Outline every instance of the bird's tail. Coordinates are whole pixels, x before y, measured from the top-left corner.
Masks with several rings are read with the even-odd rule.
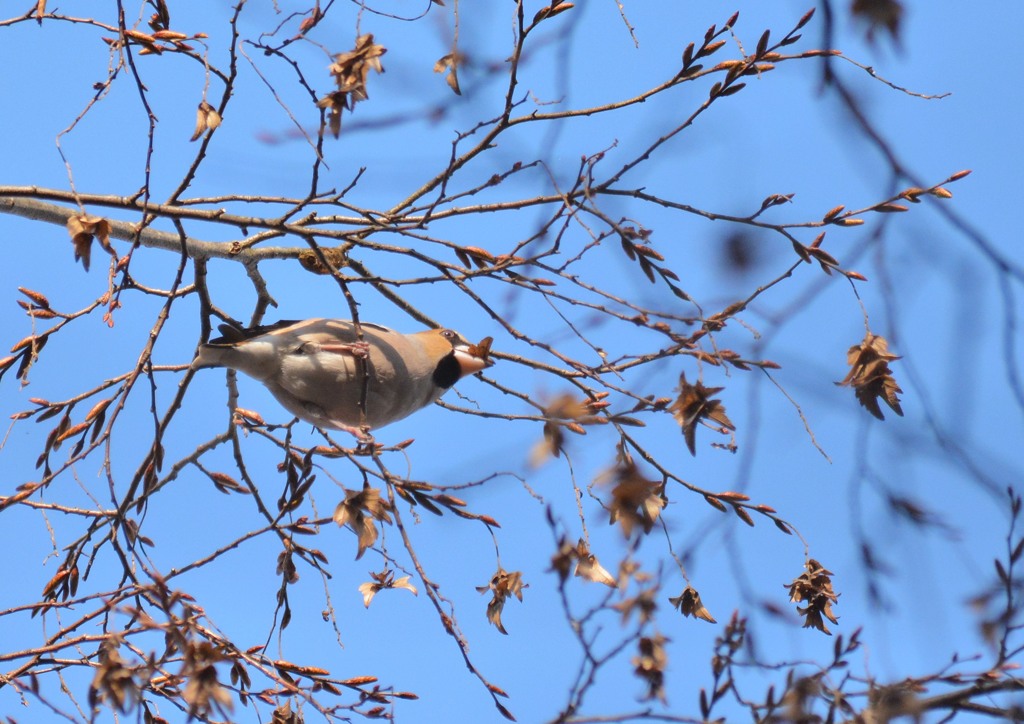
[[[199,347],[196,356],[190,366],[192,370],[196,370],[213,367],[233,367],[232,358],[236,354],[236,349],[234,345],[230,344],[204,344]]]
[[[200,345],[195,358],[190,365],[191,369],[195,370],[214,367],[230,367],[248,372],[244,363],[245,355],[239,352],[239,345],[247,339],[246,331],[232,325],[222,324],[217,327],[222,336],[211,340],[207,343]],[[260,329],[254,329],[253,333],[258,333]]]

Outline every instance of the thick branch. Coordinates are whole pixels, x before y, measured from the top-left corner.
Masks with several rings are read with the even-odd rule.
[[[246,264],[271,259],[296,258],[306,247],[271,247],[245,248],[245,240],[234,243],[212,242],[186,237],[186,247],[189,257],[206,259],[213,258],[232,259]],[[70,218],[80,215],[79,210],[28,198],[18,198],[0,195],[0,212],[43,222],[64,226]],[[137,238],[142,246],[181,253],[180,234],[162,231],[147,227],[140,232],[137,224],[110,219],[111,237],[134,242]]]

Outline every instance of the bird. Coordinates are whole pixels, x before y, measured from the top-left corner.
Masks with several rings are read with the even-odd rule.
[[[242,328],[227,324],[218,326],[222,336],[200,346],[190,369],[226,367],[238,370],[262,383],[287,411],[319,428],[343,430],[353,434],[361,441],[369,439],[368,430],[382,428],[436,401],[460,379],[494,364],[489,358],[490,337],[473,346],[452,329],[431,329],[406,335],[377,324],[338,319],[315,318],[301,321],[282,321],[271,325]]]

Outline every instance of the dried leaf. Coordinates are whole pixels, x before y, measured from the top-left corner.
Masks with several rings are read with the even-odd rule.
[[[577,560],[573,574],[590,581],[607,585],[613,588],[617,587],[617,582],[606,569],[601,566],[596,556],[590,552],[584,540],[580,539],[574,554]]]
[[[493,337],[488,336],[479,341],[478,343],[470,345],[467,351],[468,354],[485,362],[489,361],[493,341]]]
[[[461,62],[461,56],[456,53],[449,53],[437,60],[434,65],[433,70],[436,73],[445,73],[445,80],[448,85],[456,95],[461,95],[461,91],[458,80],[457,73],[458,64]]]
[[[640,624],[644,625],[654,620],[657,605],[655,596],[657,592],[657,588],[649,588],[643,590],[634,597],[627,598],[611,607],[622,613],[622,622],[624,626],[628,624],[633,614],[637,614]]]
[[[831,578],[832,573],[814,559],[808,559],[805,564],[805,571],[788,585],[790,600],[794,602],[803,602],[809,604],[805,607],[797,607],[797,612],[805,618],[804,628],[816,628],[829,635],[831,634],[822,617],[837,625],[838,621],[832,610],[832,605],[837,602],[838,596],[833,589]]]
[[[67,228],[75,248],[75,261],[81,260],[85,271],[89,270],[91,251],[91,244],[95,237],[104,249],[113,254],[109,239],[110,231],[110,223],[105,218],[82,215],[70,217],[67,222]]]
[[[364,606],[368,608],[376,593],[384,589],[397,588],[410,591],[414,595],[418,595],[418,590],[410,581],[409,575],[395,579],[393,570],[386,568],[378,573],[370,573],[373,581],[362,583],[358,588],[363,597]]]
[[[391,523],[389,503],[380,496],[380,490],[366,484],[361,491],[347,491],[345,500],[337,505],[333,518],[340,527],[347,525],[357,534],[358,544],[356,559],[360,559],[365,552],[376,541],[378,533],[375,521]]]
[[[638,643],[638,655],[632,658],[631,662],[634,667],[634,673],[646,683],[647,689],[644,699],[659,699],[664,703],[666,699],[664,688],[664,673],[667,666],[668,658],[665,646],[668,640],[663,636],[658,634],[650,637],[641,637]]]
[[[853,387],[857,398],[861,405],[877,418],[885,420],[877,401],[882,400],[898,415],[903,415],[898,395],[902,392],[891,373],[888,363],[900,357],[889,352],[886,338],[868,332],[861,344],[851,347],[848,351],[847,361],[851,368],[846,377],[836,385]]]
[[[334,61],[328,68],[336,83],[336,90],[318,100],[317,106],[328,111],[329,125],[333,136],[338,137],[341,125],[341,114],[343,110],[352,110],[356,103],[369,98],[366,86],[369,73],[372,69],[379,73],[385,72],[380,59],[387,51],[383,46],[374,43],[373,34],[365,34],[358,37],[353,50],[336,55]]]
[[[477,591],[481,593],[492,592],[492,598],[487,607],[487,620],[492,624],[503,634],[508,635],[501,621],[501,615],[505,602],[510,595],[515,596],[519,601],[523,600],[522,590],[528,586],[522,582],[522,573],[518,571],[509,572],[499,567],[486,586],[477,587]]]
[[[693,587],[688,585],[678,597],[669,598],[670,603],[684,615],[688,617],[692,616],[713,624],[717,622],[711,614],[710,614],[701,601],[700,595]]]
[[[88,693],[90,704],[94,707],[101,703],[106,703],[123,713],[127,712],[139,698],[139,689],[134,677],[135,671],[119,655],[120,637],[112,635],[105,639],[99,648],[98,665]]]
[[[582,425],[600,424],[606,422],[605,418],[594,415],[593,401],[588,398],[579,399],[568,393],[560,395],[544,408],[545,423],[543,429],[543,438],[531,450],[529,459],[532,466],[537,467],[552,457],[558,458],[565,445],[565,437],[563,431],[567,429],[578,434],[586,434]]]
[[[603,475],[614,484],[611,501],[608,505],[611,524],[619,523],[623,533],[627,538],[631,537],[636,527],[641,527],[645,533],[649,533],[665,505],[664,483],[646,479],[631,459],[625,459],[621,454],[615,467]]]
[[[194,132],[190,140],[194,142],[207,132],[216,129],[221,123],[221,117],[215,108],[203,99],[200,103],[197,109],[196,123]]]
[[[556,572],[563,583],[568,577],[570,572],[573,568],[573,562],[577,557],[577,549],[563,537],[559,542],[559,548],[552,557],[550,570]]]
[[[684,373],[680,377],[679,395],[669,409],[681,426],[686,444],[692,455],[695,455],[695,443],[696,425],[700,423],[724,433],[736,429],[726,414],[725,409],[719,400],[711,397],[725,388],[720,387],[708,388],[698,381],[695,385],[688,383]],[[718,428],[707,424],[706,419],[718,424]]]

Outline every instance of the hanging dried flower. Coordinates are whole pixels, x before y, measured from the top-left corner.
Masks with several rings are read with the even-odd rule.
[[[680,376],[679,395],[669,408],[682,428],[686,444],[692,455],[695,455],[695,442],[696,426],[700,423],[724,433],[735,430],[735,426],[728,417],[721,402],[711,397],[725,388],[721,387],[706,388],[700,380],[695,384],[688,383],[684,373]],[[707,420],[717,424],[718,428],[708,424]]]
[[[702,602],[699,592],[691,586],[688,585],[678,597],[673,597],[669,599],[670,603],[684,615],[688,617],[692,616],[710,623],[716,623],[716,620],[705,607]]]
[[[406,575],[396,579],[393,570],[386,568],[378,573],[371,572],[370,575],[373,580],[359,585],[358,589],[363,596],[364,606],[368,608],[374,597],[380,590],[396,588],[408,590],[414,595],[418,595],[418,590],[410,581],[410,576]]]
[[[492,592],[492,598],[487,607],[487,620],[492,624],[503,634],[508,634],[501,621],[501,615],[505,602],[510,595],[514,596],[521,602],[523,598],[522,590],[528,586],[522,582],[522,575],[521,571],[508,572],[499,567],[487,586],[477,587],[477,591],[481,593]]]
[[[903,415],[898,396],[902,392],[891,373],[888,363],[901,357],[888,352],[888,344],[885,338],[869,332],[861,343],[852,347],[848,351],[847,361],[851,368],[846,377],[836,385],[853,387],[857,398],[861,405],[877,418],[884,421],[884,417],[878,404],[880,398],[898,415]]]
[[[815,628],[831,636],[831,634],[822,617],[837,625],[839,621],[832,611],[832,605],[837,602],[838,596],[833,589],[831,579],[832,573],[814,559],[808,559],[805,565],[805,572],[788,584],[790,601],[808,603],[806,607],[797,607],[798,613],[805,618],[803,626]]]
[[[381,498],[379,489],[370,487],[367,483],[361,491],[347,491],[345,500],[338,504],[333,517],[334,521],[340,526],[348,525],[358,536],[358,550],[356,559],[361,558],[367,548],[373,545],[377,538],[378,533],[375,521],[390,523],[389,504]]]

